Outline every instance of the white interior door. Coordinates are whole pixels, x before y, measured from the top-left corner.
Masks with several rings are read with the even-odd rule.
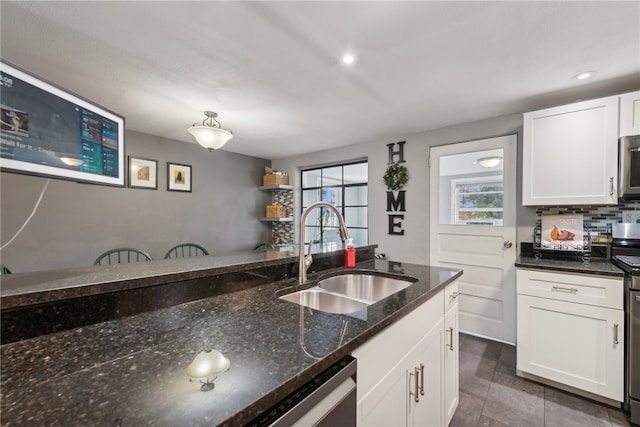
[[[430,148],[430,265],[463,269],[464,273],[460,279],[459,328],[463,331],[515,344],[516,328],[516,288],[515,284],[516,236],[516,165],[517,135],[508,135],[492,138]]]

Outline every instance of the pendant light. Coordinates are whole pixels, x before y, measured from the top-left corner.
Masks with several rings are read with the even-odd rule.
[[[194,124],[192,127],[188,128],[188,132],[193,135],[199,144],[210,151],[219,149],[225,145],[233,136],[232,132],[226,129],[222,129],[220,123],[215,119],[219,116],[217,113],[210,111],[204,111],[206,118],[203,120],[202,125]]]

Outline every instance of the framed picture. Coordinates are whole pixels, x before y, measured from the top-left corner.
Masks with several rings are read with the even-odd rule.
[[[565,214],[563,215],[543,215],[541,223],[541,249],[563,250],[572,251],[582,251],[584,248],[584,239],[583,214]]]
[[[146,159],[129,156],[128,159],[128,187],[133,188],[152,189],[157,190],[157,166],[158,162],[156,160]]]
[[[167,191],[175,191],[192,192],[192,168],[190,165],[186,165],[173,163],[167,163]]]

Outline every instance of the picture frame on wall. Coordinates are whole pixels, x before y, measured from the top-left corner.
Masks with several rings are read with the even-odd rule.
[[[130,156],[128,158],[128,185],[130,188],[149,189],[157,190],[157,167],[158,163],[157,160],[147,159]]]
[[[192,169],[191,165],[189,165],[167,162],[167,191],[192,192]]]

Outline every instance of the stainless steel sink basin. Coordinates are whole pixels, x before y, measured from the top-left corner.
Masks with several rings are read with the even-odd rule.
[[[336,314],[346,314],[356,312],[365,308],[369,305],[368,303],[325,292],[320,289],[310,289],[291,293],[280,297],[281,299],[318,310]]]
[[[327,291],[347,296],[347,297],[376,302],[389,296],[406,288],[416,281],[416,279],[398,279],[363,273],[350,273],[331,277],[318,281],[318,287]]]

